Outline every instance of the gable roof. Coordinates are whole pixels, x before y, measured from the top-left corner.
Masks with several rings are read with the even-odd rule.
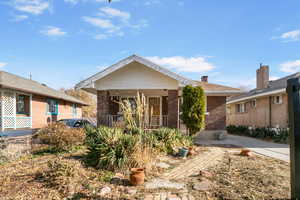
[[[192,80],[179,75],[169,70],[150,61],[142,57],[136,55],[132,55],[107,68],[92,76],[82,81],[75,86],[76,89],[89,88],[93,88],[94,82],[127,65],[133,62],[137,62],[142,64],[148,67],[169,77],[178,81],[181,87],[182,86],[188,85],[199,86],[197,85],[202,86],[206,93],[215,94],[222,94],[226,93],[231,94],[237,94],[242,93],[240,89],[214,84]]]
[[[178,81],[181,85],[185,85],[194,84],[194,82],[193,81],[189,79],[179,75],[173,72],[154,63],[142,57],[136,55],[132,55],[118,62],[88,78],[82,81],[75,86],[76,89],[87,88],[91,88],[93,87],[93,83],[98,80],[129,64],[133,62],[137,62],[142,64],[150,68],[167,76]]]
[[[286,91],[287,84],[287,80],[293,78],[299,78],[300,76],[300,72],[296,73],[295,73],[273,81],[269,81],[268,86],[267,88],[261,89],[254,89],[245,94],[233,97],[232,97],[228,100],[227,104],[234,103],[251,99],[264,96],[272,95],[280,93],[285,93]]]
[[[58,99],[60,99],[84,105],[88,105],[85,102],[81,101],[76,98],[66,94],[64,92],[53,89],[36,81],[35,81],[18,76],[4,71],[0,71],[0,86],[14,89],[22,91],[41,95]]]

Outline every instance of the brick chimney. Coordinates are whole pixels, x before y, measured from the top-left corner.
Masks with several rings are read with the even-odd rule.
[[[268,87],[269,77],[269,66],[265,65],[263,65],[261,64],[259,69],[257,69],[256,74],[256,83],[257,81],[256,88],[259,89],[263,89]]]
[[[202,76],[201,79],[202,82],[208,82],[208,76]]]

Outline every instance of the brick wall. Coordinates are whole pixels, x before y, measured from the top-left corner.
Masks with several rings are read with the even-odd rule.
[[[208,96],[207,99],[207,112],[210,114],[206,115],[206,130],[224,130],[226,126],[226,97],[224,96]]]
[[[62,100],[58,100],[58,115],[51,115],[47,114],[47,101],[48,97],[37,95],[33,95],[32,100],[32,128],[40,128],[46,125],[50,122],[56,121],[61,119],[76,118],[82,118],[82,113],[81,106],[77,105],[77,116],[73,116],[73,111],[72,109],[73,103]]]
[[[288,100],[286,93],[282,96],[283,104],[274,104],[271,100],[271,105],[270,103],[270,96],[258,98],[256,100],[256,107],[251,107],[250,102],[246,102],[246,113],[236,113],[236,104],[232,104],[228,105],[227,114],[227,125],[242,125],[256,127],[270,127],[268,126],[274,127],[278,126],[284,128],[288,126],[288,108],[287,104]],[[270,119],[270,107],[271,106],[271,122]]]
[[[168,90],[168,127],[173,128],[179,128],[179,107],[178,94],[178,90]]]
[[[110,103],[109,96],[109,92],[107,91],[97,91],[97,122],[98,126],[102,125],[107,126],[108,124],[109,105]]]

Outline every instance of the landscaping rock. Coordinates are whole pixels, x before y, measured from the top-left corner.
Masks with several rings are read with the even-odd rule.
[[[174,194],[172,194],[168,196],[166,200],[181,200],[181,198]]]
[[[166,163],[162,162],[158,162],[160,163],[156,163],[155,166],[161,168],[166,169],[170,167],[170,165]]]
[[[126,188],[126,190],[125,190],[127,194],[134,195],[137,193],[137,189],[131,188]]]
[[[193,189],[199,191],[207,191],[211,189],[211,183],[212,185],[211,181],[207,180],[204,180],[198,183],[196,183],[193,185]]]
[[[186,185],[182,183],[172,182],[168,180],[162,179],[154,179],[150,181],[145,184],[145,188],[148,189],[156,189],[160,188],[173,189],[183,189],[185,186]]]
[[[199,174],[201,177],[210,178],[213,176],[212,173],[209,172],[204,170],[200,170]]]
[[[103,187],[100,191],[100,195],[103,196],[110,193],[111,192],[111,188],[107,186]]]

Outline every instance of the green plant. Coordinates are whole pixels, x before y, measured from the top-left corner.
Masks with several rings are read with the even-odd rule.
[[[102,169],[115,171],[116,170],[122,170],[126,168],[135,167],[140,166],[146,164],[142,161],[148,162],[146,161],[152,156],[150,151],[142,160],[138,160],[136,155],[142,154],[148,147],[146,141],[144,144],[144,134],[136,134],[124,133],[122,129],[114,128],[103,127],[97,128],[92,128],[90,127],[86,129],[87,135],[86,139],[86,143],[88,150],[88,156],[91,164],[97,167]]]
[[[189,85],[188,85],[183,88],[183,92],[182,96],[183,98],[183,102],[181,106],[182,110],[181,118],[186,125],[188,129],[190,134],[193,135],[205,127],[205,110],[206,104],[204,91],[200,86],[196,87],[193,87]]]
[[[52,123],[38,131],[35,137],[36,137],[41,140],[42,143],[51,145],[57,151],[69,151],[75,146],[83,144],[85,137],[85,132],[81,129],[70,128],[65,125],[62,123]]]
[[[173,153],[175,148],[185,146],[190,146],[192,145],[192,141],[191,137],[187,136],[183,134],[177,129],[163,128],[161,128],[157,130],[153,130],[149,135],[153,135],[154,137],[155,138],[151,140],[155,141],[153,144],[155,148],[163,152],[169,153]]]

